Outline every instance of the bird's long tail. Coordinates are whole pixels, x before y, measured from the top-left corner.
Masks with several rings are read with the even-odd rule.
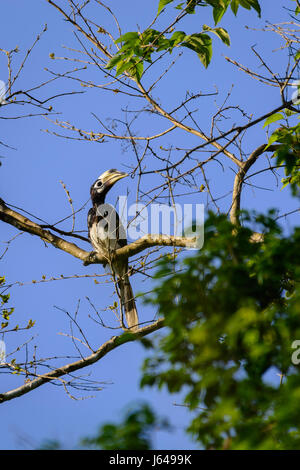
[[[127,324],[131,331],[133,332],[137,331],[139,321],[133,291],[129,279],[127,272],[118,282],[123,306],[125,314]]]

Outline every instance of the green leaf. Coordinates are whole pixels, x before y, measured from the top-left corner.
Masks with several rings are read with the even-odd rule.
[[[287,117],[289,117],[293,115],[298,114],[296,112],[289,109],[284,109],[284,113],[285,113]]]
[[[268,141],[268,143],[266,147],[265,146],[265,150],[271,145],[275,142],[277,141],[278,137],[277,133],[273,133],[270,137]]]
[[[274,122],[275,122],[284,118],[284,116],[280,113],[276,113],[274,114],[273,114],[267,118],[263,126],[263,128],[269,125]]]
[[[186,37],[186,33],[182,31],[176,31],[169,40],[173,42],[173,45],[175,45],[183,41]]]
[[[215,23],[215,25],[218,24],[218,23],[222,18],[227,9],[227,7],[225,7],[217,6],[213,8],[213,16]]]
[[[230,37],[227,31],[223,28],[212,28],[206,25],[203,25],[203,30],[208,31],[209,31],[215,34],[228,46],[230,46]]]
[[[143,60],[139,58],[132,58],[129,60],[124,61],[116,66],[116,76],[120,75],[126,71],[131,75],[137,79],[139,81],[140,81],[143,71]]]
[[[157,14],[159,14],[165,6],[169,3],[173,2],[175,0],[160,0],[159,3],[158,10]]]
[[[251,6],[248,0],[239,0],[240,5],[246,9],[250,10],[251,8]]]
[[[158,41],[158,46],[156,50],[158,52],[163,50],[167,50],[169,49],[171,53],[172,51],[172,50],[175,45],[175,44],[173,45],[171,41],[165,38],[160,38],[159,43]]]
[[[249,4],[250,2],[251,7],[257,11],[259,17],[261,17],[261,8],[259,3],[258,0],[248,0]]]
[[[136,32],[128,32],[118,38],[115,42],[115,43],[126,42],[133,42],[133,43],[139,40],[139,34]]]
[[[135,68],[135,76],[138,81],[140,81],[142,76],[144,67],[143,65],[143,61],[140,60],[140,61],[136,63]]]
[[[105,68],[109,70],[115,67],[119,62],[123,60],[123,58],[121,54],[116,54],[116,55],[112,57],[105,67]]]
[[[231,8],[235,16],[236,16],[238,11],[239,5],[239,1],[237,0],[232,0],[231,4]]]
[[[199,58],[205,67],[206,69],[209,64],[211,60],[212,54],[212,39],[206,34],[200,33],[198,34],[194,34],[186,37],[186,40],[182,44],[182,46],[187,47],[191,49],[196,52]]]
[[[133,66],[133,62],[130,60],[125,60],[119,63],[118,64],[116,68],[116,76],[117,76],[128,70]]]
[[[199,58],[205,67],[206,68],[207,68],[211,60],[212,54],[212,48],[211,46],[209,47],[203,48],[203,50],[197,54]]]
[[[259,4],[258,0],[239,0],[239,4],[246,9],[250,10],[252,8],[256,10],[260,18],[261,14],[261,8]]]

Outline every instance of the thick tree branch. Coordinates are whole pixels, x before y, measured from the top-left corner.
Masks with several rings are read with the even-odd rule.
[[[28,218],[6,206],[3,200],[0,199],[0,220],[1,220],[13,226],[22,231],[38,236],[45,241],[62,250],[84,261],[89,253],[76,245],[61,238],[55,235],[49,231],[44,229],[38,224],[32,221]]]
[[[265,152],[274,152],[279,145],[272,145],[266,149],[266,144],[261,144],[257,149],[253,151],[249,157],[243,164],[239,171],[237,173],[235,177],[233,190],[232,203],[230,214],[230,219],[233,224],[239,225],[239,213],[240,209],[241,195],[244,179],[247,173],[247,172],[256,161],[259,157],[261,155]]]
[[[76,244],[69,242],[47,230],[43,229],[40,225],[32,221],[23,215],[7,207],[3,200],[0,199],[0,219],[22,231],[35,235],[59,249],[66,252],[83,261],[85,265],[97,263],[100,264],[106,264],[108,260],[105,256],[102,256],[95,252],[89,252],[80,248]],[[128,258],[149,248],[155,246],[173,246],[190,248],[196,246],[196,238],[167,236],[168,235],[153,235],[149,234],[144,236],[128,245],[121,248],[111,254],[111,258],[120,257]]]
[[[196,237],[177,237],[165,235],[155,235],[148,234],[129,244],[115,251],[111,256],[111,260],[115,258],[129,258],[151,247],[158,246],[180,247],[191,248],[196,248]],[[92,251],[84,262],[85,265],[96,263],[100,263],[98,253]]]

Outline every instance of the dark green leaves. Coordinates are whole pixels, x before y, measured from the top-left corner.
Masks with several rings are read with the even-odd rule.
[[[214,28],[204,25],[202,32],[187,35],[184,31],[171,31],[164,33],[150,28],[141,33],[137,32],[129,32],[121,36],[116,42],[116,44],[122,44],[120,50],[111,58],[106,67],[109,71],[115,68],[117,76],[123,73],[134,78],[135,80],[140,81],[144,71],[144,61],[152,63],[152,54],[164,51],[171,53],[175,47],[186,47],[196,52],[203,65],[207,67],[211,61],[212,55],[212,40],[205,32],[213,33],[219,37],[225,45],[230,46],[230,38],[228,32],[223,28]],[[261,9],[258,0],[208,0],[204,1],[195,0],[178,3],[173,0],[160,0],[158,6],[158,15],[169,3],[175,3],[174,7],[181,10],[185,10],[187,14],[195,13],[197,6],[205,7],[209,6],[213,8],[213,16],[215,24],[218,24],[230,5],[232,10],[236,16],[239,5],[249,10],[253,9],[257,11],[260,16]]]
[[[149,29],[141,33],[133,32],[129,32],[121,36],[116,42],[116,44],[122,44],[122,46],[116,55],[111,58],[106,67],[109,71],[115,67],[117,76],[125,72],[129,75],[133,76],[138,82],[141,79],[144,68],[144,61],[151,63],[153,54],[164,51],[171,53],[175,47],[186,47],[196,52],[199,58],[206,68],[209,64],[212,56],[212,41],[209,35],[205,33],[199,33],[188,35],[183,31],[176,31],[168,37],[153,29]],[[204,25],[202,30],[217,35],[226,45],[230,45],[230,39],[227,31],[223,28],[214,28]]]
[[[231,9],[236,17],[238,10],[239,6],[240,6],[249,10],[253,9],[256,10],[259,16],[261,15],[261,9],[258,0],[222,0],[218,2],[214,2],[213,7],[213,15],[216,25],[220,21],[230,5]]]
[[[210,37],[206,34],[199,33],[201,34],[194,34],[186,37],[184,42],[182,42],[181,46],[187,47],[196,52],[203,65],[207,68],[211,60],[212,54],[212,41]]]
[[[116,68],[116,74],[117,76],[125,72],[132,76],[136,78],[137,81],[140,81],[143,71],[143,60],[140,59],[144,54],[141,46],[143,45],[142,39],[140,34],[136,32],[128,32],[116,40],[117,44],[122,42],[123,45],[118,53],[111,58],[111,59],[105,67],[109,70]],[[146,55],[144,58],[147,59]],[[148,53],[149,56],[149,50]]]
[[[230,46],[230,37],[228,33],[225,29],[220,27],[216,28],[212,28],[206,25],[203,25],[203,30],[211,32],[217,35],[222,41],[222,42],[228,46]]]
[[[263,128],[278,121],[285,119],[285,124],[275,130],[269,138],[266,148],[270,147],[271,145],[276,144],[276,149],[273,155],[276,159],[277,166],[284,166],[284,169],[286,177],[282,179],[283,188],[289,185],[293,194],[296,195],[300,187],[300,124],[293,126],[288,126],[289,118],[297,114],[295,110],[285,109],[280,113],[275,113],[268,117],[265,122]]]
[[[6,292],[5,278],[4,276],[0,276],[0,318],[1,316],[0,330],[4,329],[8,326],[10,318],[14,311],[14,307],[7,307],[7,303],[8,303],[10,299],[10,295],[9,293],[7,294],[3,292]]]
[[[261,13],[261,9],[258,0],[205,0],[201,1],[197,0],[187,0],[186,2],[180,3],[173,7],[177,9],[184,10],[189,14],[195,13],[197,6],[211,6],[213,9],[213,17],[216,25],[220,21],[230,5],[233,13],[236,15],[240,6],[249,10],[253,9],[257,12],[260,17]],[[170,3],[178,3],[174,0],[160,0],[159,2],[157,15],[162,11],[164,7]]]
[[[223,0],[220,4],[219,6],[214,7],[213,13],[214,17],[215,23],[216,24],[220,21],[227,9],[229,5],[230,5],[232,12],[236,17],[239,7],[240,6],[250,11],[252,7],[255,11],[257,11],[259,18],[261,14],[261,9],[258,0]]]
[[[221,2],[214,2],[212,3],[213,9],[213,16],[215,23],[215,24],[219,23],[226,11],[230,3],[230,0],[224,0]]]
[[[249,10],[252,8],[257,11],[258,15],[261,16],[261,10],[260,5],[258,1],[259,0],[239,0],[240,5],[245,8]]]
[[[139,34],[136,32],[128,32],[118,38],[115,42],[118,43],[124,42],[125,44],[130,45],[128,44],[133,45],[139,42]]]
[[[280,144],[274,153],[277,165],[283,165],[285,169],[285,173],[286,177],[282,179],[283,187],[290,186],[293,194],[295,195],[299,192],[300,184],[300,124],[295,125],[297,126],[289,127],[283,126],[275,131],[271,136],[269,140],[268,146],[275,142]]]
[[[168,332],[155,343],[152,356],[145,361],[143,386],[168,387],[170,392],[183,392],[185,405],[195,411],[188,430],[203,448],[210,449],[281,449],[298,448],[300,444],[300,421],[299,400],[300,388],[299,368],[292,363],[293,341],[300,338],[300,291],[299,287],[300,271],[300,231],[298,227],[285,237],[274,219],[274,213],[251,217],[245,213],[241,214],[243,226],[235,229],[225,215],[217,216],[211,213],[205,223],[205,242],[203,248],[192,256],[180,261],[162,260],[159,269],[164,276],[159,278],[159,284],[152,295],[152,303],[165,319]],[[263,242],[252,243],[250,225],[264,236]],[[279,374],[284,374],[284,379],[280,381]]]
[[[238,11],[239,5],[239,0],[232,0],[231,5],[232,12],[233,12],[236,17]]]
[[[199,33],[183,37],[184,36],[180,37],[181,42],[181,46],[186,47],[196,52],[203,65],[207,68],[211,60],[212,56],[212,40],[208,34],[203,33]],[[203,25],[203,30],[216,34],[226,45],[230,45],[230,40],[229,35],[225,29],[221,28],[212,28],[206,25]]]

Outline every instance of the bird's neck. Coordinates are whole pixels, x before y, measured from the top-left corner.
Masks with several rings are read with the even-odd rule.
[[[93,207],[96,207],[105,203],[105,196],[104,194],[100,195],[102,194],[98,195],[92,199]]]

